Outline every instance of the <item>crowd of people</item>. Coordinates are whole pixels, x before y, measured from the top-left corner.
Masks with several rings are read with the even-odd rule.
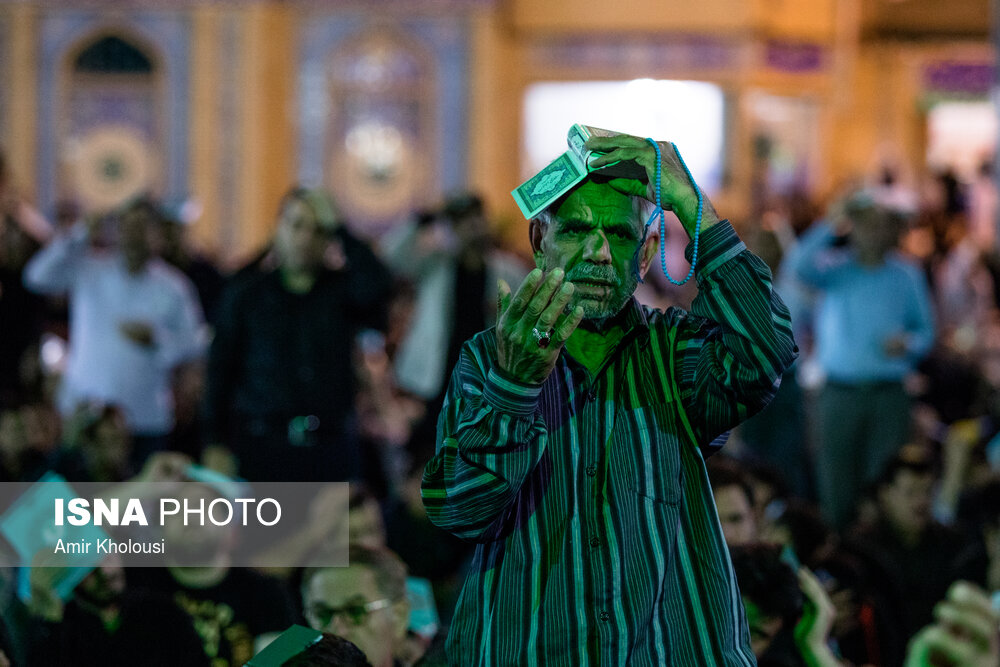
[[[249,481],[350,481],[350,567],[263,571],[236,567],[138,569],[108,558],[65,599],[42,569],[33,574],[30,600],[18,595],[16,570],[3,572],[0,665],[240,665],[297,622],[325,633],[314,648],[286,664],[447,665],[443,644],[485,529],[422,499],[420,490],[440,482],[426,465],[440,452],[439,414],[462,399],[447,392],[465,342],[493,325],[531,266],[493,241],[484,202],[472,192],[458,193],[402,222],[382,239],[363,239],[346,223],[332,198],[320,189],[292,188],[279,204],[272,243],[238,271],[224,271],[190,245],[180,209],[143,195],[112,211],[83,211],[69,201],[59,205],[51,223],[16,196],[0,164],[0,481],[32,482],[52,471],[71,481],[113,482],[181,476],[191,462]],[[779,199],[757,219],[735,224],[748,246],[770,265],[777,291],[788,307],[799,355],[767,408],[732,431],[722,452],[708,457],[708,478],[749,627],[753,651],[760,665],[996,665],[1000,659],[995,602],[1000,586],[1000,261],[992,224],[996,203],[988,169],[972,185],[943,175],[911,194],[890,177],[832,199],[825,211]],[[639,288],[641,299],[660,307],[675,305],[685,294],[669,288],[653,272]],[[419,583],[428,584],[437,619],[431,626],[414,621]],[[649,481],[649,497],[680,492]]]

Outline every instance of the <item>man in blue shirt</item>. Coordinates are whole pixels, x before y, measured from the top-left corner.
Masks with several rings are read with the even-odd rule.
[[[894,252],[903,217],[879,200],[877,191],[860,191],[849,198],[836,219],[816,225],[802,239],[790,264],[799,278],[822,293],[815,329],[817,359],[826,376],[816,411],[817,441],[817,476],[819,497],[825,517],[840,529],[850,520],[853,506],[865,485],[871,483],[910,435],[910,402],[902,381],[930,349],[935,338],[929,289],[919,268]],[[846,234],[847,244],[838,243]]]

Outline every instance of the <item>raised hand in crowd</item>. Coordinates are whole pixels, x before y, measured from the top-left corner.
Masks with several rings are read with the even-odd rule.
[[[814,574],[806,567],[800,567],[797,572],[799,586],[804,598],[802,615],[795,627],[794,634],[799,651],[808,667],[840,667],[843,663],[837,659],[829,647],[828,639],[836,614],[836,609],[822,584]]]
[[[985,591],[967,582],[960,581],[951,586],[945,599],[936,606],[934,612],[936,621],[919,631],[910,642],[905,667],[997,667],[1000,663],[1000,615],[994,610]]]
[[[510,377],[527,384],[542,384],[553,369],[565,342],[583,319],[583,308],[578,306],[570,312],[564,312],[574,291],[574,284],[564,281],[565,272],[558,268],[546,274],[538,268],[529,273],[512,299],[509,285],[502,283],[499,289],[500,304],[497,331],[498,367]]]

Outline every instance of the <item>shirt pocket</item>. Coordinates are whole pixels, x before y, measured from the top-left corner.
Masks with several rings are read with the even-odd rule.
[[[620,408],[617,414],[612,439],[612,449],[608,453],[611,463],[612,471],[620,476],[618,486],[657,502],[672,504],[679,503],[682,493],[680,455],[676,424],[670,411],[664,406],[659,405],[634,408]]]

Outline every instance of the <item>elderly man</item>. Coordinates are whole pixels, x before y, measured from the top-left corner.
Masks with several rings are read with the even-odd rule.
[[[785,306],[772,290],[769,271],[705,199],[697,271],[700,290],[690,313],[674,308],[662,312],[640,306],[631,295],[657,253],[657,240],[645,233],[641,212],[661,172],[661,201],[676,213],[690,236],[695,234],[699,198],[671,144],[661,142],[662,164],[652,146],[638,137],[620,136],[589,139],[587,148],[604,154],[591,167],[632,160],[645,168],[646,180],[603,180],[593,175],[530,222],[530,237],[537,267],[513,294],[503,285],[498,325],[467,342],[453,376],[439,424],[438,452],[425,468],[422,497],[434,523],[478,545],[448,639],[450,663],[465,665],[754,665],[746,624],[705,471],[704,457],[712,440],[767,404],[796,352]]]

